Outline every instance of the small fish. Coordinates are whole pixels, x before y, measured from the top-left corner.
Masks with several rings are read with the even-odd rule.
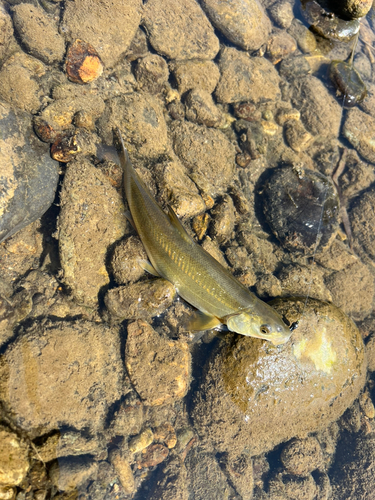
[[[253,294],[217,261],[192,239],[170,207],[167,214],[162,210],[132,166],[120,133],[117,131],[121,144],[120,159],[124,174],[124,188],[131,215],[132,222],[140,237],[151,263],[144,262],[143,267],[152,274],[163,277],[174,285],[179,295],[198,310],[189,324],[188,330],[199,331],[215,328],[224,323],[229,330],[244,335],[269,340],[275,345],[283,344],[289,340],[291,332],[274,309]]]

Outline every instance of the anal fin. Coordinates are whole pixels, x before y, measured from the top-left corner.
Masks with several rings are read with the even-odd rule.
[[[212,329],[217,327],[221,325],[221,321],[214,316],[209,315],[200,311],[196,311],[189,319],[186,325],[186,329],[189,331],[203,331]]]

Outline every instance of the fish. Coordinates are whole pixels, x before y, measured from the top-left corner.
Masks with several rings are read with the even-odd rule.
[[[180,297],[197,309],[186,328],[190,331],[203,331],[226,325],[227,329],[238,334],[267,340],[276,345],[284,344],[288,341],[292,333],[280,316],[272,307],[260,299],[238,280],[190,236],[171,207],[165,212],[156,201],[133,167],[119,130],[116,131],[120,144],[119,156],[123,174],[124,190],[130,213],[131,221],[141,240],[150,262],[144,261],[141,264],[144,269],[153,275],[162,277],[172,283]]]

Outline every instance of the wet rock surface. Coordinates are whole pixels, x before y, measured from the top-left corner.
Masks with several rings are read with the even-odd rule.
[[[343,134],[354,147],[361,156],[371,163],[375,163],[375,150],[372,138],[372,131],[375,124],[374,118],[367,114],[357,108],[351,110],[344,123]]]
[[[310,299],[305,309],[305,301],[291,298],[274,301],[273,306],[292,323],[299,317],[299,324],[293,335],[292,340],[280,349],[274,348],[257,340],[244,337],[229,338],[226,344],[214,352],[205,369],[203,379],[195,400],[193,416],[196,427],[201,437],[222,452],[232,449],[239,453],[245,451],[253,455],[259,454],[294,436],[322,429],[335,420],[356,398],[362,386],[366,372],[363,343],[355,324],[333,305]],[[270,424],[274,430],[272,436],[268,431]]]
[[[47,147],[36,138],[32,129],[30,114],[20,111],[15,112],[6,104],[0,102],[0,126],[2,131],[0,141],[2,172],[0,179],[0,241],[2,241],[37,219],[43,215],[53,202],[58,181],[58,165],[49,156]]]

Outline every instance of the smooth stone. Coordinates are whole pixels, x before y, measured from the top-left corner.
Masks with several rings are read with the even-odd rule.
[[[49,470],[49,474],[52,484],[59,490],[69,492],[76,491],[78,488],[89,480],[95,480],[98,472],[98,464],[89,456],[84,456],[80,457],[62,457],[57,461],[53,463]]]
[[[29,452],[29,446],[14,432],[2,425],[0,427],[0,486],[16,486],[22,483],[25,478],[30,467],[30,464],[28,456]]]
[[[0,5],[0,63],[6,58],[9,47],[10,47],[13,36],[13,26],[11,17],[5,8],[4,5]]]
[[[231,42],[245,50],[256,50],[260,48],[262,44],[266,42],[271,30],[271,24],[269,19],[266,14],[262,5],[258,0],[231,0],[224,2],[220,0],[202,0],[203,7],[214,26],[226,36]]]
[[[367,94],[367,89],[361,77],[352,64],[341,61],[332,61],[329,70],[329,76],[338,91],[339,91],[343,98],[343,105],[347,107],[353,107],[364,100]]]
[[[365,16],[369,11],[373,5],[373,0],[327,0],[327,2],[332,11],[336,13],[344,19],[350,20],[353,19],[359,19]]]
[[[195,426],[201,438],[219,452],[247,453],[251,456],[258,455],[295,436],[303,437],[309,433],[324,429],[333,422],[351,405],[363,387],[366,377],[366,363],[362,338],[354,322],[334,305],[313,299],[295,298],[282,298],[271,302],[274,308],[291,324],[298,320],[298,326],[294,331],[290,341],[283,346],[275,347],[264,341],[236,335],[227,336],[227,341],[213,352],[204,369],[203,376],[193,404],[192,415]]]
[[[59,177],[59,164],[50,158],[48,146],[38,140],[32,128],[31,117],[28,113],[18,110],[14,110],[8,105],[0,102],[0,127],[1,131],[0,144],[1,171],[0,184],[0,242],[6,239],[39,218],[48,210],[54,199]]]
[[[218,66],[212,61],[195,59],[197,60],[190,60],[174,61],[170,62],[169,67],[176,81],[179,93],[182,95],[187,91],[193,89],[198,89],[202,91],[205,91],[211,94],[214,90],[220,78],[220,72]]]
[[[369,115],[357,108],[350,110],[346,117],[343,127],[343,134],[349,141],[361,156],[371,163],[375,164],[375,142],[373,136],[373,132],[375,129],[375,118]]]

